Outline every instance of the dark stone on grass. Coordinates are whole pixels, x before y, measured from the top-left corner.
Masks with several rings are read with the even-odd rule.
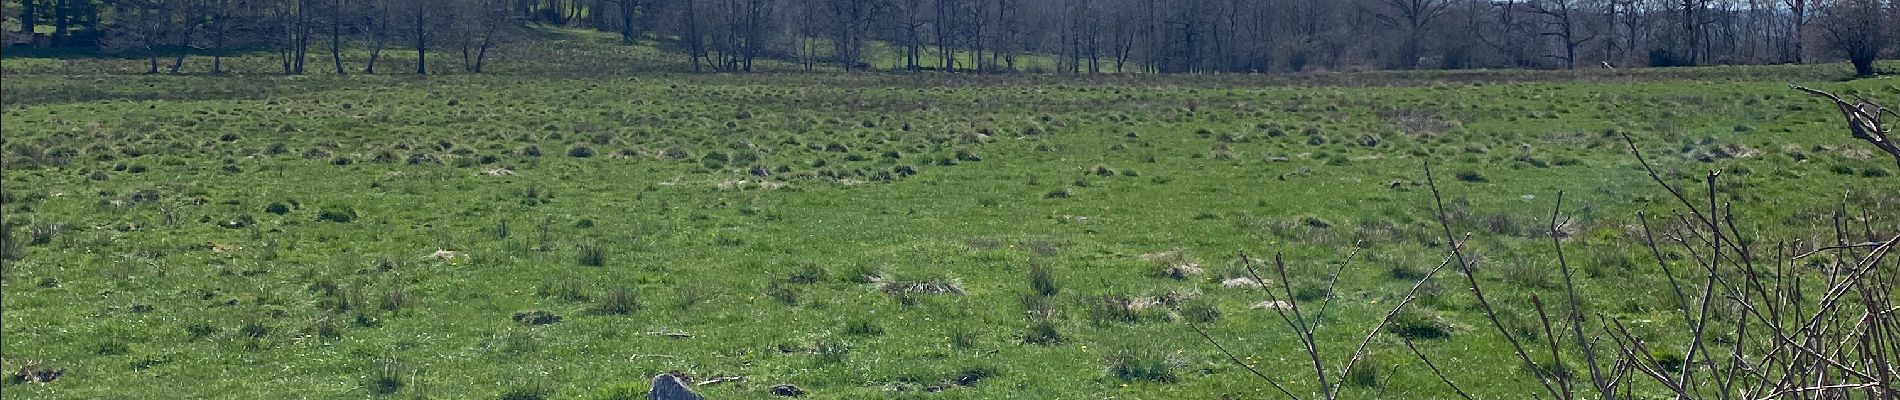
[[[972,386],[982,380],[989,378],[995,374],[994,370],[984,369],[972,369],[958,374],[950,379],[948,383],[957,386]]]
[[[656,375],[652,380],[652,387],[647,396],[647,400],[703,400],[704,397],[692,391],[688,382],[681,378],[677,372]]]
[[[347,208],[338,208],[334,209],[326,209],[319,212],[318,219],[320,222],[324,221],[342,223],[348,223],[357,218],[357,214],[353,209]]]
[[[769,392],[775,396],[792,397],[803,397],[807,392],[801,388],[791,384],[780,384],[770,388]]]
[[[42,384],[49,383],[61,377],[65,371],[64,369],[55,369],[36,362],[28,362],[10,376],[11,382],[15,384],[26,383],[38,383]]]
[[[239,229],[248,227],[256,223],[255,218],[248,215],[241,215],[225,222],[221,226],[230,229]]]
[[[546,325],[556,323],[562,321],[561,317],[551,312],[543,310],[529,310],[525,311],[518,311],[512,315],[512,319],[518,323],[526,325]]]

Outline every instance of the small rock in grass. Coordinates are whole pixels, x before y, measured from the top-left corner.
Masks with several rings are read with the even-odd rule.
[[[562,321],[561,317],[551,312],[543,310],[529,310],[516,312],[512,315],[512,319],[518,323],[535,326],[551,324]]]
[[[1292,304],[1282,300],[1270,300],[1268,301],[1264,301],[1257,303],[1252,306],[1253,309],[1278,310],[1292,310]]]
[[[703,400],[704,397],[692,391],[687,382],[678,372],[671,372],[655,376],[652,380],[652,387],[647,396],[647,400]]]
[[[806,391],[792,384],[782,384],[771,387],[770,393],[777,396],[790,397],[801,397],[805,395]]]
[[[1221,286],[1225,288],[1259,288],[1264,286],[1262,282],[1251,278],[1239,277],[1231,278],[1221,281]]]
[[[55,369],[36,361],[29,361],[10,376],[11,381],[16,384],[23,383],[33,383],[46,384],[60,378],[64,373],[65,369]]]

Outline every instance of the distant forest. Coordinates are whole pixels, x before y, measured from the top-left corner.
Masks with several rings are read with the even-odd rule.
[[[1849,60],[1861,75],[1875,74],[1873,61],[1891,54],[1900,31],[1900,0],[7,0],[4,4],[6,44],[13,47],[93,49],[102,53],[149,58],[152,74],[193,54],[220,57],[234,51],[277,51],[285,73],[373,71],[384,49],[412,50],[423,73],[431,52],[452,54],[477,73],[495,45],[526,38],[526,27],[541,24],[592,29],[614,33],[630,43],[655,43],[691,61],[695,71],[748,72],[759,59],[784,60],[805,68],[925,70],[980,73],[1021,72],[1102,73],[1273,73],[1391,69],[1450,69],[1495,68],[1556,69],[1803,63]],[[353,48],[370,51],[369,65],[344,66],[342,53]],[[870,61],[866,49],[876,47],[898,56]],[[1047,60],[1031,68],[1020,62],[1027,56]]]

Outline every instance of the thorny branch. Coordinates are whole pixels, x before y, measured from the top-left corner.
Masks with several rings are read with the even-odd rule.
[[[1547,395],[1555,399],[1581,398],[1563,366],[1565,353],[1581,357],[1588,366],[1595,399],[1635,398],[1638,385],[1663,389],[1680,399],[1861,398],[1894,399],[1900,347],[1900,307],[1892,300],[1900,283],[1900,271],[1882,267],[1900,244],[1900,233],[1884,241],[1847,240],[1852,235],[1877,238],[1870,211],[1861,210],[1859,233],[1844,216],[1850,215],[1844,201],[1835,214],[1836,244],[1794,255],[1785,242],[1778,242],[1773,257],[1758,257],[1757,244],[1769,242],[1749,237],[1737,225],[1734,206],[1717,202],[1720,174],[1712,171],[1703,180],[1707,196],[1694,202],[1683,190],[1668,184],[1642,156],[1634,139],[1624,135],[1630,150],[1653,180],[1678,200],[1674,224],[1657,231],[1645,212],[1639,212],[1643,241],[1669,284],[1685,338],[1635,331],[1620,317],[1595,311],[1596,336],[1585,330],[1585,302],[1566,256],[1560,228],[1569,223],[1562,213],[1564,194],[1558,193],[1548,231],[1562,275],[1567,309],[1550,310],[1536,293],[1530,295],[1553,367],[1534,362],[1531,353],[1503,323],[1476,274],[1476,260],[1466,255],[1469,234],[1461,240],[1454,232],[1429,163],[1424,168],[1439,225],[1447,241],[1446,259],[1424,277],[1375,325],[1337,372],[1342,378],[1363,358],[1370,343],[1415,298],[1423,284],[1455,262],[1478,306]],[[1325,399],[1338,398],[1343,382],[1330,384],[1318,346],[1317,322],[1309,322],[1289,287],[1263,288],[1287,327],[1300,335]],[[1429,371],[1461,398],[1474,398],[1403,335],[1399,338]],[[1299,398],[1275,380],[1244,362],[1196,325],[1192,328],[1234,362],[1292,398]],[[1852,121],[1869,121],[1877,128],[1879,115],[1894,115],[1892,111],[1877,106],[1842,109]],[[1342,264],[1333,273],[1321,310],[1332,302]],[[1285,261],[1277,254],[1274,261],[1281,285],[1288,285]],[[1256,282],[1265,282],[1243,252],[1241,261]],[[1681,345],[1680,354],[1662,348]],[[1868,129],[1878,133],[1882,144],[1886,130]],[[1557,331],[1565,323],[1569,332]]]
[[[1883,125],[1883,117],[1888,116],[1900,117],[1899,113],[1856,95],[1857,102],[1849,102],[1834,94],[1819,90],[1791,84],[1790,88],[1832,101],[1842,114],[1854,138],[1865,140],[1895,158],[1896,165],[1900,165],[1900,146],[1889,139],[1892,127]]]

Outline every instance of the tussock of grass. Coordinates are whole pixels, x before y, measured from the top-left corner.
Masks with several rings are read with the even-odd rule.
[[[634,291],[626,288],[615,288],[607,291],[600,298],[599,302],[592,310],[597,313],[611,315],[627,315],[639,310],[641,306],[637,296]]]
[[[1157,383],[1175,383],[1181,380],[1181,369],[1185,368],[1187,362],[1181,353],[1165,353],[1153,350],[1124,350],[1115,351],[1106,357],[1105,363],[1109,376],[1120,381],[1143,381]]]

